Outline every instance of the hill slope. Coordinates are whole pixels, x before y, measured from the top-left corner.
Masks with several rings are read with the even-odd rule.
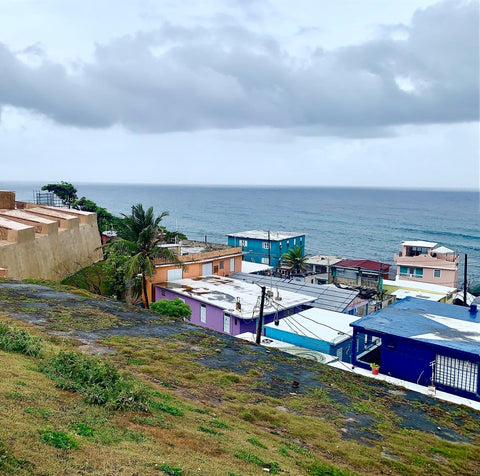
[[[5,411],[0,413],[0,473],[50,475],[256,475],[265,473],[298,475],[403,474],[479,475],[480,421],[478,412],[436,400],[319,364],[260,347],[185,323],[173,321],[145,311],[64,288],[2,281],[0,285],[0,323],[14,335],[22,329],[40,338],[41,352],[32,356],[6,350],[8,339],[0,340],[0,398]],[[103,402],[102,378],[121,390]],[[65,356],[74,361],[65,375]],[[73,378],[82,372],[82,384]],[[73,357],[81,350],[87,357]],[[300,383],[297,389],[291,386],[294,380]],[[101,360],[87,356],[100,354]]]

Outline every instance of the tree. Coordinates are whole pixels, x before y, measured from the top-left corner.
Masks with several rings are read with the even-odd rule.
[[[142,204],[133,205],[131,215],[123,215],[124,218],[119,225],[117,231],[118,237],[111,242],[109,247],[122,252],[128,256],[126,277],[132,279],[141,276],[143,298],[146,308],[149,308],[149,303],[147,291],[147,278],[153,275],[155,269],[154,260],[161,257],[167,258],[174,262],[181,264],[177,257],[167,248],[158,246],[162,242],[160,234],[160,223],[163,218],[168,215],[168,212],[164,212],[156,218],[152,206],[145,211]]]
[[[281,257],[282,263],[292,268],[292,273],[299,273],[305,270],[306,266],[305,262],[307,258],[304,256],[304,252],[303,247],[297,246],[290,249],[285,253]]]
[[[70,209],[74,203],[78,200],[77,190],[72,184],[62,181],[61,183],[53,184],[48,184],[42,187],[42,190],[52,192],[61,199],[64,205],[68,206]]]
[[[80,199],[75,201],[73,205],[73,208],[84,211],[93,212],[97,214],[97,221],[99,232],[101,233],[104,231],[117,228],[119,223],[121,219],[113,215],[104,208],[97,205],[94,201],[90,200],[85,197],[81,197]]]
[[[177,297],[172,300],[165,299],[157,301],[151,304],[151,309],[156,312],[162,315],[172,317],[181,318],[185,318],[189,320],[192,312],[190,306]]]

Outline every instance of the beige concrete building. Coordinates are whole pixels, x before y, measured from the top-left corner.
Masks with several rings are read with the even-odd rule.
[[[96,214],[72,209],[65,209],[15,201],[15,192],[5,191],[0,191],[0,277],[7,277],[17,279],[33,278],[59,281],[81,269],[102,259],[101,243],[97,225]]]

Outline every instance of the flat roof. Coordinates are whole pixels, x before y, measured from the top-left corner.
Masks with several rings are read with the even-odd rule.
[[[470,353],[480,356],[480,311],[472,315],[467,307],[459,306],[410,297],[407,297],[383,309],[352,323],[353,327],[424,342]]]
[[[394,296],[399,300],[403,299],[407,297],[415,297],[421,299],[436,301],[445,298],[448,294],[431,293],[433,292],[417,290],[403,289],[401,288],[389,293]]]
[[[287,239],[304,236],[305,233],[292,232],[276,231],[252,230],[234,233],[226,235],[229,237],[235,237],[249,239],[256,239],[268,241],[281,241]]]
[[[278,321],[278,326],[274,323],[268,324],[264,327],[280,330],[284,332],[327,342],[336,345],[350,338],[353,334],[353,328],[349,325],[357,319],[357,316],[353,316],[346,314],[316,308],[312,308],[283,318]]]
[[[313,301],[309,303],[309,306],[333,311],[342,312],[347,308],[358,295],[358,291],[338,288],[330,285],[320,285],[294,281],[294,279],[277,278],[272,276],[266,276],[242,273],[232,273],[229,277],[239,280],[245,281],[266,287],[275,293],[277,289],[287,291],[296,292],[313,297]]]
[[[402,245],[407,246],[415,247],[430,248],[436,247],[438,243],[418,240],[414,240],[412,241],[402,241]]]
[[[243,273],[253,273],[271,270],[273,269],[273,267],[268,265],[242,260],[241,271]]]
[[[308,257],[305,261],[307,264],[322,265],[326,265],[324,266],[335,264],[343,260],[344,258],[336,256],[315,255],[315,256]]]
[[[455,291],[456,288],[429,283],[413,281],[398,279],[393,280],[383,280],[383,287],[395,287],[403,289],[416,290],[421,290],[428,291],[432,293],[444,294],[448,294]]]
[[[165,283],[161,286],[180,294],[216,306],[237,317],[245,319],[251,319],[258,316],[260,307],[261,288],[255,284],[213,275],[173,281]],[[285,309],[308,303],[314,299],[310,296],[298,293],[281,290],[278,300],[276,294],[272,297],[266,296],[264,308],[264,314],[270,314]],[[237,299],[241,305],[241,311],[236,309]]]

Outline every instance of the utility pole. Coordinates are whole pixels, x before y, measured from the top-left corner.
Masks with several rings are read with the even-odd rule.
[[[468,308],[467,299],[467,254],[465,254],[464,263],[464,306],[467,306]]]
[[[255,341],[257,345],[260,344],[261,338],[261,332],[263,325],[264,302],[265,300],[266,286],[262,286],[261,288],[262,292],[261,297],[260,311],[259,316],[257,328],[256,341]]]

